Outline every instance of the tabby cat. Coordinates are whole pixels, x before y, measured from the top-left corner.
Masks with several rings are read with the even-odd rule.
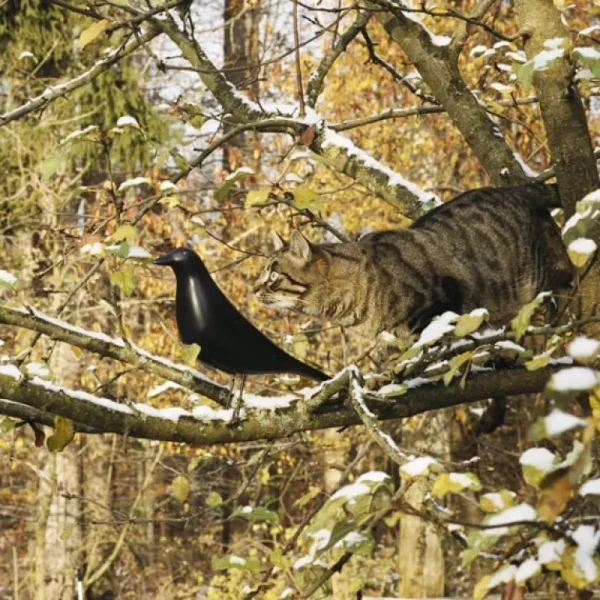
[[[297,231],[293,231],[288,248],[281,245],[268,260],[257,281],[256,294],[267,305],[298,310],[308,315],[328,318],[345,326],[360,326],[360,333],[371,336],[386,330],[402,335],[420,331],[434,316],[450,310],[460,314],[482,306],[488,308],[491,324],[503,324],[515,315],[522,305],[532,300],[540,291],[567,287],[571,282],[572,268],[557,226],[549,213],[549,208],[561,206],[556,186],[539,184],[527,184],[508,188],[484,188],[468,191],[429,212],[406,229],[371,233],[354,242],[316,245],[309,242]]]

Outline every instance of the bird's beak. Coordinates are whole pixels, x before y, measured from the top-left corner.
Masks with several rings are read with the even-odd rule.
[[[153,264],[158,265],[168,265],[172,264],[172,260],[170,255],[168,254],[158,258],[153,261]]]

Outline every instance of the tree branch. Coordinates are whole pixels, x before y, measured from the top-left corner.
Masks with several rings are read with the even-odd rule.
[[[323,58],[315,71],[308,81],[306,93],[308,106],[314,108],[322,91],[324,80],[337,58],[345,51],[348,46],[366,25],[373,14],[369,11],[360,11],[354,23],[339,37],[334,45],[325,53]]]
[[[89,69],[73,79],[47,88],[42,94],[34,98],[17,108],[0,115],[0,127],[12,121],[23,117],[35,111],[42,109],[55,100],[89,83],[116,63],[130,54],[154,38],[160,33],[159,29],[151,27],[147,32],[137,37],[131,42],[118,47],[96,63]]]
[[[304,431],[362,424],[354,409],[343,406],[339,402],[322,403],[349,385],[348,371],[343,371],[331,381],[321,385],[316,393],[306,400],[287,404],[274,402],[273,409],[250,408],[246,402],[246,418],[235,428],[230,426],[231,411],[216,411],[206,406],[200,406],[191,411],[180,408],[157,409],[144,404],[128,405],[97,397],[82,391],[76,391],[37,378],[27,379],[15,368],[5,366],[0,372],[0,396],[10,400],[59,415],[89,426],[99,431],[116,433],[133,437],[200,445],[240,442],[262,439],[279,439]],[[402,395],[385,399],[376,399],[365,394],[366,407],[382,420],[405,418],[429,411],[487,398],[496,395],[511,395],[541,392],[550,376],[558,367],[548,367],[534,371],[528,371],[524,368],[483,373],[466,380],[464,389],[458,381],[445,388],[440,382],[415,388]],[[265,405],[270,399],[264,398],[260,404]]]
[[[176,364],[164,358],[155,356],[120,338],[113,338],[105,334],[83,329],[51,317],[31,307],[24,309],[12,309],[0,306],[0,323],[29,329],[47,335],[55,340],[67,343],[100,355],[124,362],[163,378],[174,382],[192,391],[204,395],[225,407],[229,397],[229,390],[225,387],[212,382],[201,373],[188,367]]]
[[[377,18],[383,26],[392,40],[398,44],[432,91],[438,102],[444,106],[449,116],[484,167],[494,185],[518,184],[530,181],[523,168],[505,141],[498,128],[488,116],[485,108],[470,91],[460,73],[457,62],[450,52],[448,45],[428,32],[422,24],[404,14],[403,9],[387,0],[366,0],[367,7],[381,7],[388,10],[376,12]]]

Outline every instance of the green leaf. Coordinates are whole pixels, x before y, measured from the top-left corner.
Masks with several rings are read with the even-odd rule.
[[[442,473],[437,478],[432,488],[431,493],[434,497],[441,497],[448,493],[457,493],[464,490],[477,491],[481,490],[481,484],[477,476],[473,473]]]
[[[516,335],[516,341],[518,341],[522,338],[530,324],[531,318],[537,309],[550,294],[547,292],[542,292],[531,302],[523,306],[516,317],[511,320],[511,326]]]
[[[114,242],[125,241],[132,242],[136,240],[138,236],[138,232],[134,226],[128,223],[126,223],[119,226],[116,230],[110,237],[110,241]]]
[[[527,61],[526,63],[516,68],[516,74],[517,78],[522,85],[527,89],[531,89],[533,86],[534,61]]]
[[[445,385],[448,386],[452,381],[454,377],[460,368],[463,364],[471,359],[473,355],[473,351],[468,351],[452,358],[449,362],[449,370],[444,374],[443,379]]]
[[[119,270],[112,273],[111,272],[110,279],[112,283],[120,288],[125,296],[130,296],[135,289],[135,285],[133,277],[133,270],[129,265],[125,265]]]
[[[187,499],[190,490],[190,486],[188,478],[182,475],[175,477],[171,485],[171,490],[173,495],[179,502],[183,503]]]
[[[194,365],[196,361],[201,350],[201,347],[197,344],[191,344],[189,345],[184,345],[184,347],[181,356],[183,361],[190,365]]]
[[[320,549],[318,553],[321,554],[327,551],[351,532],[357,530],[357,524],[355,520],[350,520],[344,519],[344,520],[337,522],[334,526],[328,541],[324,547]]]
[[[247,506],[243,507],[237,507],[231,517],[241,517],[251,521],[262,521],[270,523],[278,523],[279,519],[278,514],[263,507],[254,507]]]
[[[54,432],[47,440],[47,447],[52,452],[60,452],[74,439],[74,424],[71,420],[61,416],[56,416],[54,419]]]
[[[313,190],[309,187],[305,185],[301,185],[293,191],[294,202],[298,209],[308,208],[311,204],[319,198],[318,194]]]
[[[526,362],[525,365],[526,369],[530,371],[534,371],[541,368],[547,366],[550,360],[553,351],[548,351],[536,356],[531,360]]]
[[[458,337],[463,337],[475,331],[479,328],[483,321],[490,317],[488,311],[479,310],[477,311],[472,311],[475,313],[461,315],[457,321],[454,331],[454,335]]]
[[[600,78],[600,53],[597,48],[589,47],[581,47],[574,49],[573,54],[578,57],[578,59],[590,69],[595,78]]]
[[[7,271],[0,269],[0,289],[15,289],[17,285],[18,281],[17,277],[16,277],[11,273]]]
[[[319,495],[321,491],[319,487],[315,486],[311,486],[308,492],[301,497],[295,501],[293,506],[297,508],[301,508],[305,506],[309,502]]]
[[[214,193],[215,200],[220,202],[225,198],[232,187],[239,181],[249,176],[254,175],[254,171],[248,167],[242,167],[227,177],[220,185]]]
[[[57,171],[64,161],[65,157],[61,154],[48,158],[42,162],[41,167],[41,177],[43,181],[50,179]]]
[[[218,492],[214,491],[211,491],[206,499],[206,502],[207,506],[211,507],[215,507],[220,505],[224,502],[221,496]]]
[[[249,571],[255,573],[259,570],[260,566],[258,559],[251,557],[246,558],[231,554],[229,555],[212,558],[212,570],[227,570],[233,568]]]
[[[246,197],[245,203],[245,207],[248,208],[257,204],[261,204],[265,203],[268,199],[270,192],[270,188],[264,188],[257,190],[250,190]]]
[[[105,32],[110,25],[110,21],[103,19],[95,22],[83,31],[80,35],[78,42],[78,46],[80,50],[98,38],[101,34]]]
[[[13,430],[16,426],[17,425],[17,421],[13,419],[8,418],[4,418],[0,423],[0,433],[8,433]]]
[[[117,246],[107,246],[104,248],[106,253],[121,258],[126,259],[129,255],[130,247],[127,242],[123,242]]]

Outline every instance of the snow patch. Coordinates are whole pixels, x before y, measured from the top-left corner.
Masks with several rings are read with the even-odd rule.
[[[568,354],[574,359],[582,362],[593,359],[597,356],[600,350],[600,341],[599,341],[582,336],[578,336],[570,343],[567,349]]]
[[[0,281],[9,286],[14,286],[17,282],[18,281],[16,276],[15,276],[11,273],[5,270],[0,269]]]
[[[600,530],[596,530],[592,525],[579,525],[572,535],[573,540],[577,543],[578,547],[575,553],[575,562],[579,570],[588,582],[596,581],[597,573],[597,567],[594,560],[594,556],[600,539]]]
[[[20,380],[23,376],[21,372],[17,366],[12,364],[5,365],[0,365],[0,375],[8,376],[16,380]]]
[[[523,503],[513,507],[509,508],[491,517],[486,524],[489,525],[499,526],[481,531],[484,536],[496,536],[505,535],[509,532],[508,526],[514,523],[525,521],[534,521],[536,518],[536,511],[531,505]]]
[[[557,392],[584,391],[594,388],[600,381],[597,371],[584,367],[571,367],[560,371],[552,375],[550,382],[551,388]]]
[[[556,458],[552,452],[545,448],[531,448],[525,451],[521,456],[519,460],[520,464],[524,466],[531,466],[545,473],[550,472],[554,469]]]
[[[120,117],[117,121],[116,126],[118,127],[131,126],[140,129],[140,127],[138,121],[133,117],[129,115],[125,115]]]
[[[583,496],[590,495],[600,495],[600,479],[596,479],[590,480],[586,482],[580,487],[579,491],[579,495]]]
[[[411,478],[415,478],[425,472],[431,465],[435,464],[439,464],[436,460],[431,457],[427,456],[423,456],[410,461],[400,467],[400,472],[405,475]]]
[[[550,414],[545,417],[544,422],[546,433],[550,436],[556,436],[577,427],[583,427],[588,423],[583,419],[581,419],[571,414],[558,409],[553,409]]]
[[[369,486],[361,482],[357,482],[345,486],[336,491],[330,498],[330,500],[334,500],[340,498],[344,498],[351,499],[363,495],[367,494],[371,491]]]

